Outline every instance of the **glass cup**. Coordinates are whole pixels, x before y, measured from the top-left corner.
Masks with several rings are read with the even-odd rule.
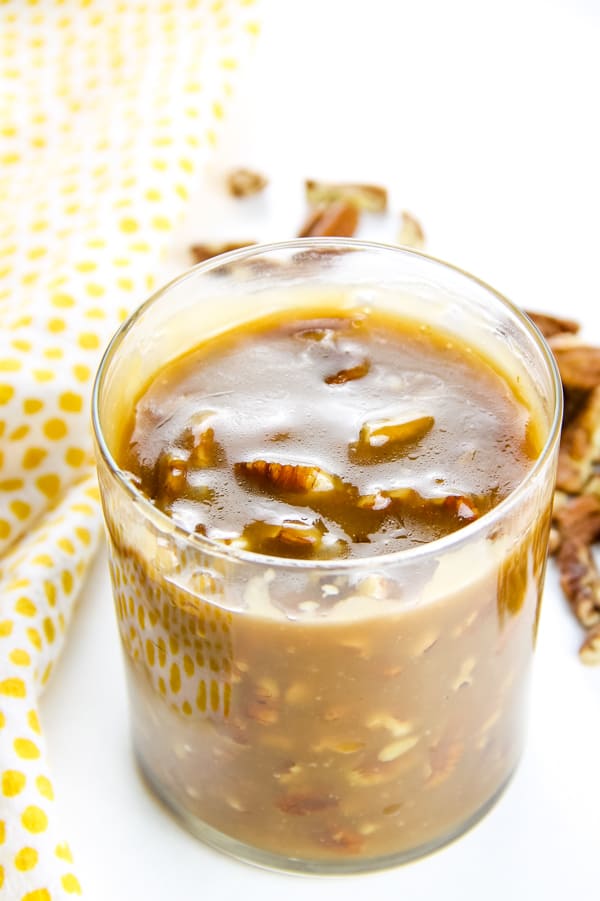
[[[126,667],[135,755],[146,780],[189,830],[211,845],[246,860],[273,868],[320,873],[359,872],[388,866],[421,856],[464,832],[492,806],[514,772],[523,744],[529,676],[540,608],[561,416],[561,391],[556,367],[546,344],[527,317],[484,283],[440,261],[405,249],[341,239],[307,239],[237,251],[192,268],[149,299],[114,336],[101,364],[94,389],[93,414],[100,484],[108,535],[111,578]],[[478,347],[522,392],[540,425],[543,448],[522,481],[503,502],[476,521],[434,542],[384,556],[312,561],[259,555],[185,531],[144,497],[115,461],[117,441],[137,397],[156,371],[207,338],[261,314],[320,303],[375,307],[407,316]]]

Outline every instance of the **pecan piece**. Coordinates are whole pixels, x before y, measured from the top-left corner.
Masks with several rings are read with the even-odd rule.
[[[327,205],[323,204],[316,207],[311,211],[300,230],[299,237],[310,237],[327,236],[350,237],[354,235],[358,224],[359,212],[353,204],[340,201]]]
[[[526,310],[526,314],[534,323],[546,339],[565,333],[576,334],[579,330],[580,326],[576,321],[562,318],[547,314]]]
[[[600,385],[590,392],[584,405],[573,419],[563,429],[559,453],[557,481],[557,487],[563,491],[576,494],[581,492],[592,471],[594,462],[600,457]]]
[[[596,347],[578,343],[559,345],[555,343],[550,343],[557,362],[564,388],[568,391],[575,390],[588,391],[600,385],[600,347]]]
[[[194,467],[203,469],[213,467],[217,464],[221,451],[220,445],[215,440],[213,427],[209,427],[200,433],[192,437],[192,444],[189,461]]]
[[[160,501],[163,502],[176,498],[185,492],[187,484],[188,466],[187,454],[182,451],[165,451],[160,455],[155,468],[155,478],[157,485],[157,494]]]
[[[600,665],[600,623],[587,632],[583,643],[579,651],[579,655],[582,662],[588,665]]]
[[[370,212],[384,212],[387,207],[387,190],[383,187],[371,184],[339,183],[330,183],[307,179],[305,183],[306,197],[310,205],[329,204],[341,201],[352,205],[358,209]]]
[[[251,240],[237,242],[205,243],[194,244],[189,248],[195,263],[199,263],[231,251],[237,250],[254,245],[258,242]]]
[[[338,385],[348,383],[346,382],[360,379],[366,376],[370,370],[370,361],[364,358],[361,362],[354,366],[340,370],[333,374],[325,377],[325,383],[329,385]]]
[[[284,813],[296,816],[305,816],[325,810],[337,807],[339,803],[339,799],[332,795],[322,795],[306,793],[295,793],[282,796],[275,801],[278,809]]]
[[[421,225],[417,219],[407,211],[403,211],[401,215],[401,223],[399,232],[397,238],[397,242],[399,245],[415,249],[420,249],[424,247],[425,241],[425,235]]]
[[[479,518],[481,513],[474,499],[463,495],[450,495],[439,497],[425,497],[412,488],[398,488],[383,493],[392,499],[401,510],[403,508],[415,514],[430,516],[435,513],[448,517],[459,520],[461,525]]]
[[[587,628],[600,624],[600,577],[593,556],[591,544],[600,534],[600,501],[596,496],[584,495],[571,499],[561,506],[556,515],[556,522],[562,539],[557,558],[560,575],[561,586],[576,617]]]
[[[352,854],[360,853],[365,840],[360,834],[350,830],[334,827],[319,837],[319,842],[329,848]]]
[[[283,493],[301,494],[313,491],[317,492],[330,491],[335,486],[333,477],[317,466],[294,464],[285,464],[261,460],[237,462],[234,466],[235,474],[249,479],[268,489]]]
[[[564,540],[576,543],[590,544],[600,536],[600,499],[592,495],[584,495],[577,497],[562,500],[559,504],[555,505],[554,516],[556,524]]]
[[[425,415],[407,419],[395,418],[366,421],[360,430],[359,443],[370,449],[383,447],[389,444],[408,444],[420,439],[431,430],[435,421],[433,416]]]
[[[249,524],[244,528],[243,537],[247,542],[250,550],[275,556],[311,557],[319,550],[323,536],[327,531],[321,520],[309,523],[298,520],[287,520],[280,524],[256,521]]]
[[[455,769],[463,754],[464,748],[463,743],[457,740],[452,741],[446,740],[442,740],[436,745],[429,749],[429,757],[430,773],[426,780],[427,787],[432,788],[437,786],[444,782],[452,773]]]
[[[227,177],[227,186],[230,194],[235,197],[240,198],[251,196],[262,191],[268,185],[268,179],[260,173],[246,168],[238,168],[230,172]]]

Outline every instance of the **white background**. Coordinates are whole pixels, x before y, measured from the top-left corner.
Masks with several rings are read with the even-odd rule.
[[[589,337],[599,343],[600,151],[598,120],[600,77],[600,3],[595,0],[472,0],[367,0],[282,0],[263,3],[264,29],[257,56],[247,67],[218,152],[167,263],[169,274],[188,265],[187,245],[194,240],[250,238],[268,240],[292,237],[304,214],[303,177],[370,179],[390,187],[393,210],[408,209],[420,218],[427,234],[427,250],[479,275],[524,307],[562,312],[581,320]],[[170,901],[174,899],[345,899],[443,899],[447,901],[597,898],[600,837],[600,673],[581,666],[576,654],[581,635],[558,589],[555,568],[549,570],[537,658],[528,747],[518,774],[495,809],[468,835],[429,858],[392,871],[361,877],[315,879],[263,872],[221,856],[189,837],[147,792],[135,772],[130,752],[122,666],[103,552],[92,571],[64,656],[43,701],[43,716],[64,820],[88,897],[94,901]],[[272,185],[262,197],[239,203],[224,196],[222,174],[236,164],[254,165],[269,175]],[[359,236],[393,241],[397,232],[396,211],[382,222],[364,221]]]

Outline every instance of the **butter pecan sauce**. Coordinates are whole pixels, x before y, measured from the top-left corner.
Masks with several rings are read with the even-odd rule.
[[[129,673],[136,749],[145,772],[171,803],[224,835],[283,858],[328,862],[379,859],[423,849],[456,832],[490,802],[511,774],[520,753],[524,690],[537,618],[549,512],[513,551],[483,571],[467,591],[447,586],[443,604],[377,608],[411,592],[379,572],[365,577],[353,589],[361,615],[335,620],[339,589],[335,579],[318,594],[306,573],[283,592],[276,578],[245,586],[245,609],[232,609],[219,573],[198,572],[192,593],[165,577],[159,561],[137,552],[109,521],[116,604]],[[324,310],[260,319],[218,336],[160,371],[142,393],[122,438],[118,461],[155,505],[187,530],[236,547],[277,557],[318,561],[382,555],[428,542],[468,525],[504,498],[522,479],[540,450],[530,410],[505,377],[474,349],[424,327],[372,310]],[[257,591],[267,595],[273,616],[253,607]]]
[[[505,497],[520,482],[537,450],[527,429],[529,410],[517,401],[508,384],[477,353],[426,329],[367,311],[345,316],[327,311],[318,318],[298,320],[265,320],[219,337],[163,370],[139,399],[129,433],[124,436],[120,464],[140,479],[142,492],[184,528],[258,552],[318,559],[390,553],[441,537],[480,516]]]

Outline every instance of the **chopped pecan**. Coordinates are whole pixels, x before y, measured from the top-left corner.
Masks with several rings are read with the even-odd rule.
[[[568,391],[575,390],[588,391],[600,385],[600,348],[580,343],[572,343],[561,345],[551,341],[551,346],[558,365],[563,386]]]
[[[576,321],[562,318],[551,315],[527,310],[526,314],[534,323],[546,339],[551,338],[560,334],[576,334],[579,330],[580,326]]]
[[[275,805],[284,813],[296,816],[305,816],[325,810],[336,808],[339,804],[339,799],[333,795],[324,795],[305,793],[294,793],[279,797]]]
[[[417,219],[407,211],[403,211],[401,215],[401,224],[397,239],[397,244],[414,249],[422,249],[425,244],[425,235],[421,225]]]
[[[371,448],[384,446],[390,443],[410,443],[423,437],[434,426],[434,416],[424,415],[409,419],[393,418],[368,421],[363,424],[360,434],[359,441],[367,445]]]
[[[450,495],[439,497],[425,497],[412,488],[398,488],[383,493],[388,496],[398,505],[418,514],[426,514],[430,516],[436,512],[442,515],[455,518],[465,524],[478,518],[482,514],[474,499],[464,495]]]
[[[600,623],[600,575],[596,566],[591,545],[600,535],[600,499],[590,494],[571,498],[556,511],[555,520],[561,536],[561,542],[557,557],[561,587],[578,621],[588,629]]]
[[[359,853],[364,843],[364,839],[359,833],[346,829],[335,827],[318,837],[319,842],[325,846],[332,849],[353,854]]]
[[[215,466],[221,453],[220,445],[215,440],[213,427],[209,427],[198,434],[192,437],[192,443],[189,460],[194,467],[203,469]]]
[[[361,379],[369,373],[370,367],[370,360],[364,359],[355,366],[340,370],[333,374],[325,377],[325,383],[329,385],[337,385],[344,384],[350,381]]]
[[[561,533],[563,540],[578,543],[590,544],[600,536],[600,499],[592,495],[585,495],[563,500],[558,506],[555,505],[554,515],[555,521]]]
[[[250,240],[237,242],[207,243],[201,243],[190,246],[190,251],[195,263],[199,263],[228,252],[255,245],[257,242]]]
[[[262,191],[268,185],[268,179],[259,173],[246,168],[239,168],[230,172],[227,177],[227,186],[230,194],[235,197],[241,198],[253,195]]]
[[[243,532],[243,537],[248,543],[249,549],[259,553],[264,553],[276,556],[312,557],[320,547],[323,536],[327,530],[321,520],[310,523],[297,520],[287,520],[281,524],[274,524],[261,521],[256,521],[247,525]]]
[[[160,455],[155,468],[155,477],[157,485],[156,496],[162,501],[175,498],[185,492],[187,481],[187,469],[188,465],[187,454],[183,451],[165,452]]]
[[[563,539],[557,558],[560,574],[560,584],[575,615],[580,623],[587,629],[600,623],[600,577],[593,556],[591,545]]]
[[[303,493],[329,491],[334,488],[334,478],[317,466],[294,464],[286,464],[261,460],[239,462],[234,465],[234,469],[237,475],[247,478],[271,490],[275,490],[279,493]]]
[[[581,492],[592,471],[594,463],[600,456],[600,385],[590,392],[584,405],[573,419],[563,429],[559,452],[557,482],[557,487],[563,491],[576,494]]]
[[[588,631],[579,651],[580,660],[588,665],[600,665],[600,623]]]
[[[331,183],[312,180],[305,180],[306,198],[310,205],[329,204],[341,201],[352,205],[358,209],[370,212],[384,212],[387,207],[387,190],[383,187],[377,185],[367,184],[341,183]]]
[[[310,237],[327,236],[350,237],[354,235],[358,224],[359,213],[355,205],[340,201],[329,205],[323,204],[316,207],[310,212],[299,232],[299,237]]]
[[[431,748],[429,752],[429,760],[430,772],[426,780],[427,787],[432,788],[441,784],[452,774],[463,754],[464,748],[462,741],[444,739]]]

